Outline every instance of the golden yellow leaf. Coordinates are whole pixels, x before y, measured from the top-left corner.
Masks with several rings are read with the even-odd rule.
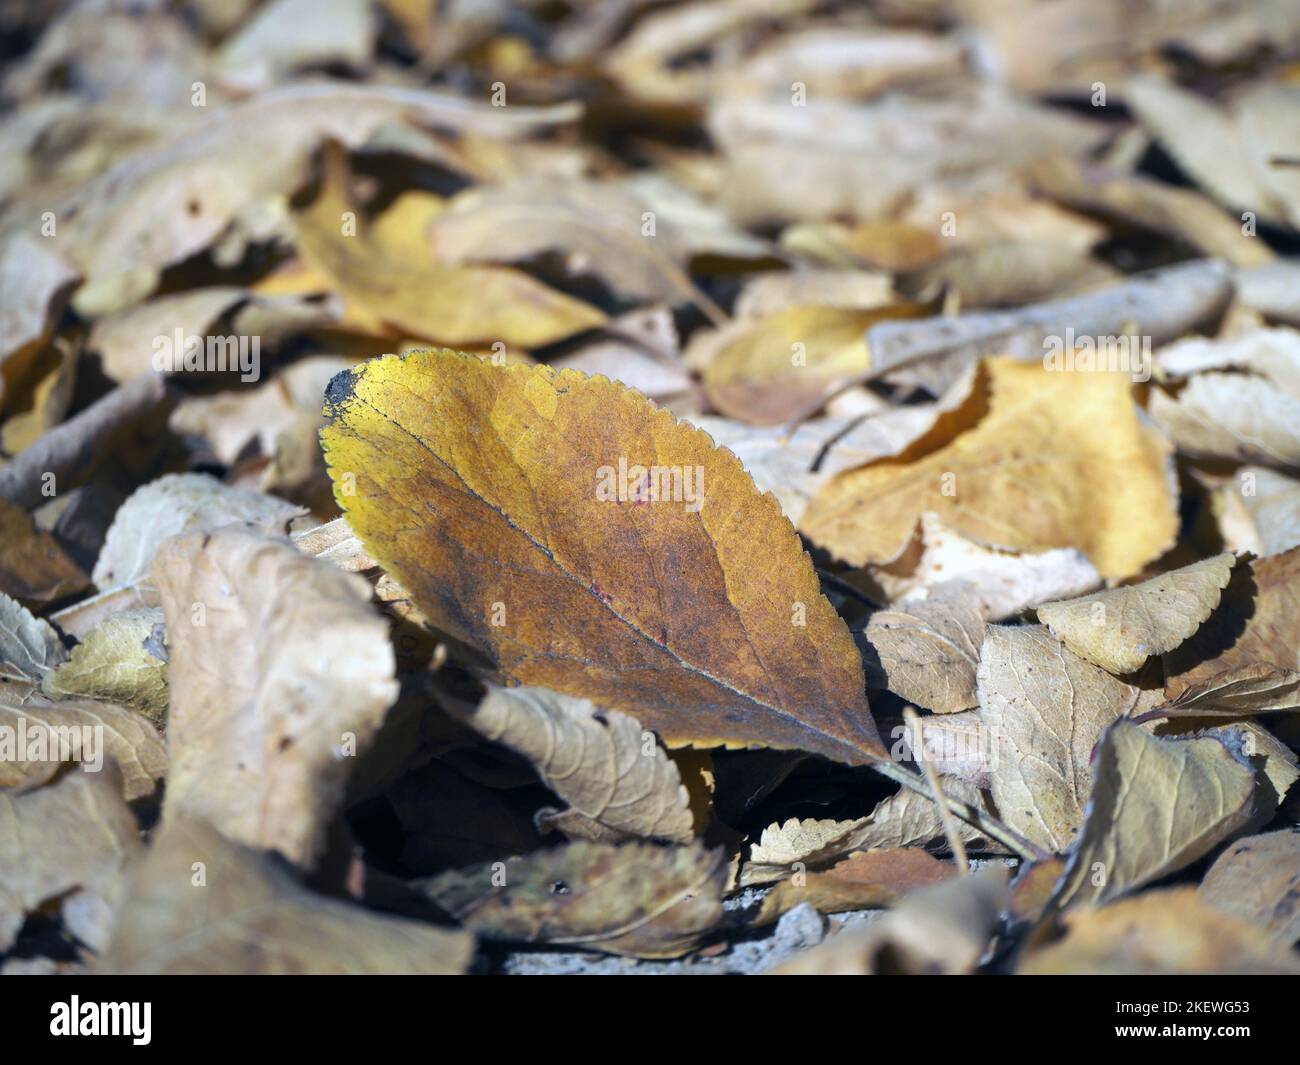
[[[414,241],[402,240],[392,249],[378,238],[393,235],[396,227],[384,226],[369,231],[358,209],[347,197],[341,162],[332,156],[323,190],[317,200],[296,219],[300,251],[307,263],[329,277],[343,297],[408,335],[457,344],[504,342],[507,346],[539,347],[604,323],[605,315],[594,307],[551,289],[522,272],[500,267],[447,265],[434,260],[431,245],[422,254]]]
[[[962,536],[1023,551],[1076,546],[1106,577],[1127,577],[1172,545],[1178,527],[1176,501],[1168,470],[1169,446],[1139,418],[1128,378],[1120,374],[1051,372],[1042,366],[1003,357],[987,360],[975,394],[963,412],[979,422],[932,450],[923,450],[924,441],[897,459],[886,459],[843,474],[822,489],[805,514],[800,527],[811,539],[854,565],[894,559],[909,541],[922,512],[931,511]]]
[[[338,501],[369,553],[399,581],[436,627],[491,656],[500,675],[510,681],[551,687],[634,715],[671,745],[804,749],[853,764],[884,754],[865,699],[861,660],[847,627],[822,595],[814,568],[775,500],[759,493],[735,457],[621,384],[545,367],[500,367],[444,349],[380,358],[334,380],[329,391],[330,420],[322,435]]]
[[[1045,603],[1037,608],[1038,618],[1073,652],[1113,673],[1131,673],[1140,668],[1150,655],[1168,652],[1192,635],[1218,605],[1222,590],[1228,583],[1237,558],[1229,551],[1136,584],[1063,601]]]
[[[871,366],[864,331],[882,318],[901,316],[902,308],[864,310],[812,305],[786,307],[756,321],[742,321],[724,327],[710,343],[715,352],[701,373],[711,403],[724,414],[754,424],[779,424],[816,409],[820,401],[847,383],[862,378]]]

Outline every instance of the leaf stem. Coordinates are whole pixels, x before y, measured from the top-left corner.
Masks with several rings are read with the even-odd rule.
[[[950,805],[951,799],[943,791],[932,760],[926,756],[922,739],[923,729],[921,718],[913,707],[907,705],[904,709],[904,717],[915,738],[914,754],[923,771],[933,799],[939,811],[944,832],[957,865],[963,874],[970,873],[970,868],[965,846],[955,823]]]
[[[1026,860],[1035,861],[1050,857],[1048,852],[1025,838],[987,812],[945,793],[944,797],[951,813]],[[935,798],[923,776],[913,773],[887,757],[875,756],[869,764],[875,771],[934,802]]]

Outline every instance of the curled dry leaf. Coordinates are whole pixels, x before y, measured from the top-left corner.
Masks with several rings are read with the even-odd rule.
[[[356,70],[366,66],[371,56],[378,25],[378,13],[364,0],[275,0],[258,8],[229,39],[223,42],[214,62],[221,82],[245,92],[263,88],[298,68],[339,64]]]
[[[238,215],[273,197],[287,195],[303,182],[311,153],[328,138],[357,146],[382,126],[409,117],[431,120],[452,128],[478,127],[508,134],[577,117],[573,107],[498,109],[435,93],[388,86],[306,83],[275,89],[233,106],[217,109],[170,138],[143,147],[81,187],[64,210],[75,212],[75,225],[60,228],[57,247],[88,279],[73,299],[80,312],[102,313],[127,307],[151,290],[160,270],[207,248]]]
[[[18,601],[0,591],[0,681],[9,682],[25,690],[40,683],[47,673],[67,660],[68,654],[54,628],[42,618],[35,617]]]
[[[26,916],[43,905],[57,900],[70,931],[93,949],[103,949],[106,920],[117,905],[124,868],[141,847],[135,819],[121,797],[122,781],[116,767],[108,764],[100,771],[77,770],[45,788],[18,794],[0,791],[0,952],[10,949]]]
[[[168,703],[168,692],[164,613],[158,608],[133,608],[114,614],[94,629],[71,653],[68,659],[44,676],[41,686],[43,693],[52,698],[85,698],[109,702],[138,711],[160,728],[164,724]]]
[[[969,375],[955,383],[939,401],[885,409],[875,414],[827,417],[803,422],[791,432],[785,427],[747,425],[719,417],[691,418],[692,422],[709,433],[716,442],[737,454],[760,490],[774,494],[789,520],[798,527],[812,498],[835,474],[901,453],[932,430],[942,415],[961,406],[969,394],[974,375]]]
[[[634,718],[617,711],[603,711],[590,701],[537,687],[493,688],[478,706],[458,716],[480,733],[530,759],[545,784],[570,806],[568,810],[620,836],[654,837],[675,842],[687,842],[695,833],[688,794],[676,765]]]
[[[546,287],[525,273],[502,267],[448,265],[435,259],[431,247],[412,248],[404,241],[396,250],[385,243],[396,230],[378,223],[368,228],[348,198],[343,160],[338,153],[327,154],[325,184],[316,200],[296,218],[299,251],[308,262],[328,278],[349,304],[355,302],[381,322],[408,335],[455,344],[501,342],[526,348],[548,344],[605,323],[605,315],[592,306]],[[344,232],[342,218],[352,218],[355,232]]]
[[[1032,173],[1034,186],[1054,199],[1079,210],[1097,213],[1189,244],[1204,255],[1222,259],[1238,267],[1249,268],[1273,261],[1276,255],[1255,236],[1245,233],[1240,221],[1194,190],[1170,185],[1139,175],[1095,168],[1079,161],[1057,158],[1035,167]]]
[[[495,863],[445,873],[420,883],[422,893],[483,938],[516,942],[565,944],[617,954],[649,958],[676,957],[688,951],[723,919],[721,897],[730,873],[721,848],[710,851],[698,842],[682,847],[633,842],[618,846],[580,841],[526,856]]]
[[[1258,926],[1287,946],[1292,946],[1300,937],[1300,908],[1296,905],[1300,896],[1300,835],[1293,828],[1240,839],[1223,851],[1202,880],[1199,891],[1202,900],[1217,909]]]
[[[820,306],[790,306],[753,321],[739,321],[724,327],[716,337],[705,338],[712,354],[701,374],[711,405],[724,414],[756,425],[778,425],[815,411],[827,397],[844,386],[865,376],[871,363],[864,332],[882,318],[917,313],[906,306],[868,310]]]
[[[903,295],[922,301],[936,299],[946,292],[959,296],[963,307],[1004,307],[1036,302],[1061,293],[1086,289],[1119,278],[1117,272],[1093,258],[1085,251],[1053,237],[1045,238],[1014,238],[991,241],[956,251],[935,262],[898,277],[896,286]]]
[[[20,361],[29,355],[48,338],[68,293],[79,277],[51,248],[48,241],[25,231],[5,234],[4,249],[0,253],[0,291],[4,291],[4,300],[0,307],[0,365],[5,366],[0,392],[2,398],[11,379],[10,360]]]
[[[1248,552],[1261,556],[1280,554],[1300,544],[1300,481],[1262,467],[1242,466],[1233,478],[1212,483],[1212,506],[1226,547],[1240,553]]]
[[[194,533],[169,541],[158,555],[152,573],[167,618],[170,692],[168,743],[171,759],[165,813],[188,813],[209,821],[231,839],[266,849],[277,849],[299,866],[310,866],[318,855],[328,821],[341,801],[353,756],[366,750],[397,695],[394,653],[383,618],[369,606],[369,587],[365,580],[303,556],[288,543],[230,526],[208,533]],[[214,660],[226,663],[220,671],[212,670]]]
[[[87,576],[50,533],[37,528],[33,521],[21,507],[0,498],[0,542],[6,546],[0,561],[0,592],[29,603],[42,604],[58,600],[84,590],[87,585]]]
[[[595,274],[625,297],[676,303],[696,303],[715,318],[720,312],[696,288],[685,270],[688,250],[669,219],[662,219],[630,188],[595,181],[539,175],[522,178],[508,184],[470,190],[454,198],[430,226],[427,236],[438,259],[450,264],[523,261],[546,252],[562,251],[576,268]]]
[[[1189,337],[1161,349],[1156,358],[1156,369],[1167,378],[1182,379],[1210,370],[1240,370],[1266,379],[1280,390],[1300,400],[1300,331],[1286,328],[1259,328],[1219,339]]]
[[[133,584],[147,577],[159,550],[167,538],[191,531],[211,531],[227,525],[246,525],[267,533],[284,533],[291,519],[302,513],[301,509],[278,498],[251,491],[226,486],[208,474],[168,474],[138,489],[117,511],[92,574],[101,590]]]
[[[1157,708],[1164,717],[1238,717],[1265,712],[1300,709],[1300,671],[1254,662],[1225,670],[1206,679],[1183,687],[1177,698]]]
[[[135,429],[165,420],[170,403],[163,376],[151,371],[117,387],[47,433],[0,470],[0,498],[23,507],[36,507],[47,500],[46,492],[52,483],[63,493],[89,481],[113,452],[115,444]]]
[[[95,321],[87,342],[89,350],[98,353],[104,373],[115,381],[123,382],[152,367],[162,372],[186,371],[184,340],[181,345],[171,344],[177,329],[183,338],[238,338],[256,336],[260,347],[268,350],[291,335],[332,324],[338,317],[338,306],[326,301],[292,295],[264,296],[233,286],[214,286],[164,296]],[[239,363],[240,350],[232,344],[215,350],[226,353],[226,366],[236,374],[260,373],[261,367]],[[163,348],[161,340],[172,346]]]
[[[770,923],[799,904],[808,903],[826,914],[894,905],[911,891],[947,880],[957,875],[956,866],[940,861],[921,848],[867,850],[851,855],[822,872],[810,872],[798,881],[785,880],[777,884],[765,897],[754,920],[758,924]]]
[[[1239,98],[1226,110],[1200,95],[1153,76],[1143,75],[1129,79],[1124,88],[1125,100],[1186,171],[1212,195],[1230,208],[1258,212],[1261,217],[1283,224],[1300,225],[1300,214],[1295,207],[1295,183],[1266,161],[1286,151],[1285,144],[1294,145],[1294,134],[1300,109],[1294,93],[1282,87],[1263,86]],[[1286,139],[1275,145],[1272,138],[1279,133]]]
[[[1237,558],[1229,551],[1175,570],[1135,585],[1108,590],[1079,598],[1042,604],[1037,609],[1038,617],[1072,652],[1115,674],[1130,673],[1139,669],[1151,655],[1169,652],[1193,634],[1212,613],[1230,579]]]
[[[841,558],[858,565],[896,559],[912,537],[921,513],[934,511],[947,526],[967,537],[1022,550],[1074,547],[1082,551],[1104,576],[1128,576],[1173,544],[1178,520],[1168,469],[1169,448],[1142,419],[1132,400],[1130,379],[1118,373],[1062,374],[1004,357],[985,361],[985,374],[963,412],[979,421],[942,444],[840,474],[820,491],[801,521],[802,531]]]
[[[980,713],[990,745],[990,791],[1003,820],[1030,840],[1055,852],[1063,852],[1084,822],[1085,807],[1094,784],[1090,761],[1094,746],[1108,726],[1140,705],[1140,691],[1071,653],[1043,627],[988,626],[983,645],[977,679]]]
[[[1083,553],[1074,548],[1058,548],[1040,552],[1008,550],[971,540],[948,528],[935,513],[922,514],[913,538],[897,558],[870,566],[866,576],[892,602],[905,604],[917,599],[943,598],[952,591],[962,598],[972,597],[985,620],[998,621],[1054,598],[1087,592],[1101,583],[1101,576]]]
[[[821,945],[774,970],[782,975],[940,974],[970,973],[976,968],[993,933],[1007,893],[1007,875],[1004,869],[990,868],[913,891],[880,920],[864,926],[842,931]]]
[[[1158,389],[1151,395],[1150,412],[1182,452],[1193,457],[1257,463],[1293,470],[1300,469],[1300,398],[1281,392],[1264,378],[1231,373],[1198,373],[1174,399]]]
[[[123,797],[129,802],[152,795],[158,783],[168,771],[167,756],[163,741],[151,723],[138,713],[112,704],[87,700],[48,700],[33,696],[17,703],[0,699],[0,789],[30,790],[50,781],[69,760],[95,765],[102,759],[115,762],[121,773]]]
[[[764,829],[758,841],[753,844],[741,872],[739,883],[745,886],[772,882],[790,875],[798,862],[808,867],[826,866],[850,853],[861,850],[932,847],[946,843],[941,817],[933,801],[912,791],[901,791],[879,803],[870,815],[856,820],[841,821],[792,818],[782,824],[774,823]],[[960,779],[945,777],[941,781],[945,794],[980,808],[983,801],[976,787]],[[965,844],[986,843],[978,832],[963,822],[959,822],[958,830]]]
[[[1255,773],[1241,749],[1240,735],[1230,747],[1231,737],[1166,738],[1154,736],[1136,724],[1121,720],[1107,729],[1099,744],[1087,816],[1055,898],[1057,906],[1110,901],[1185,867],[1247,825],[1255,791]]]
[[[1215,610],[1194,636],[1163,657],[1166,677],[1165,699],[1174,703],[1186,693],[1230,671],[1265,663],[1283,670],[1300,670],[1300,640],[1297,636],[1297,625],[1300,621],[1300,548],[1292,548],[1284,553],[1238,565]]]
[[[919,706],[941,714],[954,713],[977,706],[976,673],[986,625],[977,608],[955,596],[946,595],[924,600],[912,601],[872,613],[863,632],[865,669],[870,686],[885,688]]]
[[[450,351],[432,351],[375,360],[333,381],[328,397],[332,415],[322,435],[339,502],[367,550],[400,582],[436,627],[490,654],[503,677],[584,697],[633,715],[672,746],[761,746],[807,750],[854,764],[883,754],[865,699],[861,662],[849,631],[822,594],[814,568],[773,498],[760,495],[735,457],[622,385],[541,367],[499,367]]]
[[[301,887],[275,858],[235,844],[201,821],[172,813],[131,875],[125,902],[98,970],[115,974],[305,974],[320,975],[401,974],[445,975],[463,972],[470,961],[474,940],[464,933],[369,913],[358,907],[314,894]]]
[[[1062,939],[1029,952],[1018,965],[1017,973],[1031,975],[1069,974],[1073,975],[1248,974],[1300,975],[1300,964],[1294,953],[1254,925],[1216,909],[1202,899],[1194,887],[1183,887],[1151,891],[1101,907],[1080,907],[1063,915],[1066,934]]]

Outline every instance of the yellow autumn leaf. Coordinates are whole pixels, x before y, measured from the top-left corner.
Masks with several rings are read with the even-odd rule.
[[[539,347],[605,323],[605,314],[592,306],[551,289],[522,272],[502,267],[445,265],[434,258],[432,247],[411,239],[402,225],[377,223],[368,227],[357,206],[348,198],[342,160],[332,153],[327,160],[324,185],[318,198],[295,219],[300,251],[309,266],[328,277],[347,302],[408,335],[459,344],[504,342],[507,346]],[[429,219],[428,204],[399,205],[405,219],[412,212]]]
[[[487,654],[504,681],[550,687],[635,716],[671,745],[804,749],[855,764],[884,755],[867,705],[861,660],[847,627],[821,593],[815,568],[774,498],[759,493],[736,457],[622,384],[547,367],[501,366],[442,349],[382,357],[334,379],[327,393],[329,419],[322,436],[338,501],[367,551],[397,579],[436,627]]]
[[[864,377],[871,365],[865,337],[866,330],[882,318],[900,316],[900,308],[864,309],[796,304],[754,321],[741,321],[725,327],[707,341],[714,353],[701,373],[711,403],[724,414],[755,424],[778,424],[816,409],[820,401],[851,381]]]
[[[1107,577],[1132,575],[1172,545],[1178,528],[1176,499],[1168,465],[1170,448],[1157,432],[1144,423],[1132,399],[1129,377],[1116,373],[1052,372],[1040,365],[999,357],[986,360],[971,400],[950,420],[965,429],[936,446],[932,436],[902,455],[843,473],[823,488],[806,511],[800,527],[811,539],[850,563],[863,564],[894,559],[907,544],[922,513],[930,510],[960,535],[1022,551],[1075,546]]]

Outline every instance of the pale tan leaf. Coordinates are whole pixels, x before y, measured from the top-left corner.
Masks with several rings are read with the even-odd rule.
[[[123,797],[129,802],[152,794],[167,770],[167,756],[163,741],[149,721],[136,712],[109,703],[80,700],[49,701],[35,697],[16,705],[0,700],[0,789],[29,790],[53,778],[67,761],[80,762],[94,766],[109,758],[121,769]]]
[[[1161,738],[1128,721],[1116,721],[1101,738],[1086,821],[1076,843],[1055,900],[1059,906],[1110,901],[1187,866],[1248,824],[1255,790],[1255,774],[1245,755],[1217,737]]]
[[[1291,947],[1300,937],[1300,908],[1295,904],[1300,896],[1300,835],[1293,828],[1249,837],[1236,841],[1219,855],[1201,882],[1199,893],[1202,900],[1217,909],[1261,927],[1283,944]]]
[[[964,597],[973,595],[985,620],[1000,621],[1044,601],[1087,592],[1101,583],[1100,575],[1084,554],[1074,548],[1060,548],[1037,552],[1005,549],[966,538],[944,524],[936,513],[923,513],[913,538],[896,559],[872,565],[867,572],[871,581],[890,600],[901,606],[954,592]]]
[[[1083,823],[1085,807],[1093,786],[1090,760],[1093,748],[1107,726],[1139,706],[1140,691],[1071,653],[1043,627],[989,626],[984,639],[978,673],[979,712],[990,740],[990,790],[1002,820],[1030,840],[1055,852],[1063,852]]]
[[[1238,717],[1265,712],[1300,709],[1300,671],[1282,668],[1261,662],[1253,662],[1228,669],[1182,688],[1177,698],[1159,707],[1158,711],[1167,717],[1196,716],[1212,717],[1223,716]]]
[[[872,613],[864,631],[864,665],[870,686],[887,688],[907,701],[940,714],[954,713],[977,706],[976,673],[986,625],[978,610],[967,601],[947,596],[928,600],[916,600]]]
[[[946,843],[941,817],[933,801],[914,792],[903,790],[884,800],[866,817],[849,821],[794,819],[767,826],[751,848],[740,877],[741,885],[763,884],[789,876],[797,862],[809,867],[828,864],[857,850],[920,847],[932,847]],[[961,779],[945,778],[941,781],[945,794],[980,808],[984,804],[977,788]],[[966,844],[983,843],[983,836],[963,822],[959,822],[959,834]]]
[[[1204,901],[1193,886],[1151,891],[1101,907],[1082,906],[1065,914],[1066,937],[1028,953],[1017,969],[1021,975],[1069,975],[1300,975],[1300,964],[1294,953],[1256,926],[1221,912]]]
[[[1195,375],[1175,399],[1158,389],[1151,394],[1150,410],[1153,417],[1165,429],[1180,451],[1193,457],[1257,463],[1288,469],[1300,469],[1300,398],[1280,391],[1264,378],[1229,373],[1209,372]]]
[[[1189,689],[1227,672],[1264,663],[1285,670],[1300,670],[1300,633],[1296,630],[1300,613],[1300,546],[1279,554],[1238,564],[1216,610],[1194,636],[1163,657],[1166,676],[1165,699],[1173,702]]]
[[[464,972],[473,950],[473,937],[455,931],[381,915],[306,891],[276,859],[230,842],[211,827],[193,818],[172,815],[132,873],[127,898],[98,971],[116,974],[300,974],[321,975],[406,974],[443,975]]]
[[[1213,505],[1226,546],[1235,551],[1265,556],[1280,554],[1300,544],[1300,481],[1263,467],[1242,466],[1231,480],[1225,480],[1214,488]]]
[[[165,539],[189,531],[209,531],[228,525],[243,524],[268,533],[284,533],[291,519],[303,510],[278,498],[227,486],[207,474],[168,474],[138,489],[117,511],[94,569],[93,578],[102,590],[135,583],[148,575],[156,555]]]
[[[85,768],[68,774],[51,786],[20,794],[0,791],[0,952],[9,949],[27,914],[47,903],[58,901],[71,932],[94,949],[103,949],[106,920],[117,904],[124,868],[141,847],[135,819],[121,797],[122,780],[115,766],[109,765],[94,773]]]
[[[608,828],[616,835],[660,838],[685,843],[695,835],[688,794],[675,764],[635,719],[621,712],[602,710],[590,701],[536,687],[492,688],[479,706],[458,716],[487,738],[506,746],[531,760],[543,782],[577,813]]]
[[[1114,674],[1131,673],[1140,668],[1151,655],[1169,652],[1193,634],[1218,605],[1222,591],[1229,582],[1236,559],[1230,551],[1169,572],[1136,585],[1112,589],[1074,599],[1041,604],[1037,609],[1038,617],[1071,651]]]
[[[26,685],[36,685],[50,671],[66,661],[68,654],[53,627],[44,619],[33,616],[23,605],[0,591],[0,681],[8,681]]]
[[[369,586],[363,579],[301,555],[289,543],[229,525],[210,533],[193,533],[170,541],[158,555],[152,574],[167,617],[170,693],[168,744],[171,757],[165,812],[199,815],[230,837],[264,849],[278,849],[299,866],[310,866],[319,853],[329,819],[341,801],[353,758],[367,750],[397,695],[394,653],[385,620],[369,605]]]

